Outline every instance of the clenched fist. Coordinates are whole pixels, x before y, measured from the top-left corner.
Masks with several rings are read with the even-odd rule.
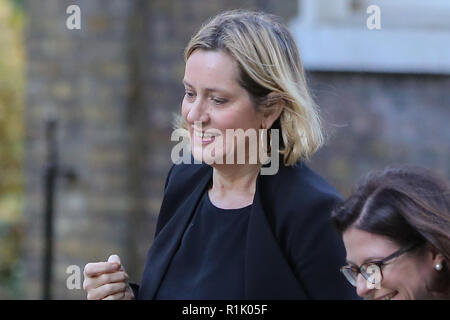
[[[87,294],[87,300],[130,300],[135,298],[132,290],[128,283],[128,276],[120,262],[120,258],[116,255],[111,255],[107,262],[88,263],[84,269],[84,278],[83,287]]]

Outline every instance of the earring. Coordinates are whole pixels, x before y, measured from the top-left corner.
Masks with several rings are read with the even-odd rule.
[[[260,148],[263,150],[267,150],[266,146],[267,142],[267,140],[265,142],[265,138],[267,139],[267,132],[264,126],[261,127],[259,136],[260,144]]]
[[[437,263],[435,266],[435,270],[440,271],[441,271],[443,267],[441,263]]]

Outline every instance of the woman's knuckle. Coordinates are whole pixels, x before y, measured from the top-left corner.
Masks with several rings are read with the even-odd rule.
[[[111,284],[107,283],[106,285],[105,283],[102,287],[102,291],[106,293],[109,293],[111,290]]]
[[[109,274],[104,273],[104,275],[103,273],[100,277],[99,275],[99,281],[104,284],[108,284],[110,281],[111,283]]]
[[[85,275],[89,273],[90,269],[90,265],[92,264],[89,263],[85,265],[83,272]]]
[[[105,289],[108,295],[113,294],[117,292],[117,285],[113,283],[109,283],[105,285]]]
[[[86,280],[84,280],[83,283],[83,288],[84,290],[88,290],[90,287],[90,283]]]

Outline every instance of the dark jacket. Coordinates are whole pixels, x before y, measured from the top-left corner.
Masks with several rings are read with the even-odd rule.
[[[345,250],[341,238],[333,229],[330,220],[330,210],[340,199],[338,192],[304,164],[298,164],[293,167],[280,166],[278,173],[272,176],[258,175],[255,196],[249,219],[245,261],[245,293],[247,299],[349,299],[356,298],[354,289],[347,283],[339,271],[339,267],[345,264]],[[164,196],[157,224],[154,242],[148,253],[140,287],[132,285],[136,298],[141,299],[153,299],[172,258],[178,247],[183,234],[198,203],[212,178],[212,167],[207,165],[182,164],[172,166],[166,181]]]

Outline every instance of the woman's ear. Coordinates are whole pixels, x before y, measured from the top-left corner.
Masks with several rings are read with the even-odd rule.
[[[433,265],[436,270],[436,271],[440,271],[443,267],[444,262],[445,260],[444,256],[440,253],[436,253],[438,254],[434,254],[433,259]]]
[[[437,250],[434,246],[428,245],[427,247],[429,254],[429,256],[433,265],[434,268],[439,272],[441,267],[442,269],[445,259],[444,255]]]
[[[267,129],[271,128],[274,122],[278,119],[282,112],[285,106],[285,102],[282,98],[280,94],[274,92],[270,92],[272,93],[269,93],[266,101],[266,105],[264,108],[264,114],[263,127]]]

